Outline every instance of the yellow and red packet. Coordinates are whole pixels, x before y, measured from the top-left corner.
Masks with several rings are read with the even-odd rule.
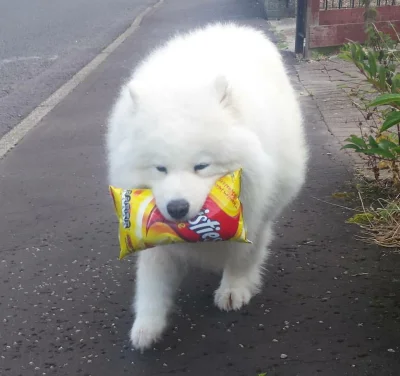
[[[154,197],[150,189],[136,189],[126,190],[110,186],[110,192],[114,202],[115,209],[119,222],[120,260],[132,253],[157,246],[185,242],[191,243],[204,242],[231,241],[251,243],[246,236],[246,230],[243,217],[243,207],[239,197],[241,188],[241,170],[238,170],[219,179],[211,190],[200,212],[191,220],[184,222],[174,222],[164,218],[156,205]]]

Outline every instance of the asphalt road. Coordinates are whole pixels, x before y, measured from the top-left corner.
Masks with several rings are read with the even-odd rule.
[[[6,1],[0,0],[0,136],[17,123],[94,57],[129,26],[135,16],[156,0],[98,0],[94,1],[84,0],[53,1],[39,0],[35,1],[25,0]]]
[[[398,297],[400,275],[393,258],[380,259],[378,250],[355,240],[355,229],[343,223],[350,214],[340,207],[326,204],[333,192],[341,189],[350,177],[347,161],[321,119],[312,97],[302,97],[312,157],[308,181],[302,195],[280,220],[262,293],[252,300],[249,306],[239,312],[225,313],[213,307],[212,294],[218,284],[218,276],[196,271],[186,279],[177,297],[178,308],[171,320],[172,327],[155,349],[141,355],[130,348],[127,335],[132,323],[131,304],[134,257],[118,261],[117,229],[112,204],[107,191],[103,141],[105,119],[121,83],[129,74],[132,66],[151,48],[174,32],[215,20],[232,20],[265,28],[261,7],[252,0],[166,0],[108,59],[70,94],[0,162],[0,313],[0,375],[11,376],[51,375],[63,376],[80,375],[84,376],[134,375],[255,376],[263,372],[268,376],[399,376],[400,307]],[[300,92],[292,62],[288,60],[288,69]]]

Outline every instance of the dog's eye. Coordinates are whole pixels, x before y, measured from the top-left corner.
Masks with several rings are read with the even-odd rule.
[[[157,166],[156,169],[160,172],[167,173],[167,168],[163,166]]]
[[[202,164],[198,164],[194,166],[194,171],[196,172],[202,170],[203,170],[209,166],[209,164],[203,163]]]

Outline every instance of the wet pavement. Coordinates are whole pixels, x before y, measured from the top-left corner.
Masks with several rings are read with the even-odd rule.
[[[115,215],[107,189],[104,146],[104,132],[107,115],[119,87],[137,61],[151,48],[175,32],[216,20],[232,20],[266,29],[261,6],[254,0],[192,0],[166,0],[157,10],[145,18],[141,27],[61,103],[0,162],[0,240],[0,308],[2,324],[0,328],[0,375],[19,375],[98,376],[131,374],[151,376],[169,374],[252,376],[265,372],[267,376],[342,376],[347,375],[394,376],[400,374],[400,277],[398,256],[383,256],[380,250],[355,240],[358,229],[344,223],[351,213],[340,207],[327,204],[333,192],[340,190],[350,178],[349,163],[320,117],[312,97],[301,96],[312,154],[308,181],[300,197],[286,212],[278,225],[262,293],[253,299],[248,307],[238,312],[224,313],[213,306],[212,294],[218,285],[218,276],[196,271],[184,281],[177,300],[177,311],[171,319],[171,328],[153,350],[140,354],[129,348],[128,333],[132,321],[131,306],[134,277],[134,257],[119,261]],[[288,68],[300,92],[293,61],[288,59]]]
[[[46,1],[16,0],[12,1],[0,0],[0,22],[1,26],[0,37],[0,137],[16,125],[36,107],[98,54],[112,41],[125,30],[139,13],[155,0],[96,0],[96,2],[76,0],[50,2]]]

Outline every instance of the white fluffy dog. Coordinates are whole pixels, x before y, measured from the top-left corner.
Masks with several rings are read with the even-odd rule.
[[[262,267],[268,253],[267,247],[271,241],[271,225],[284,207],[297,195],[305,180],[307,151],[299,105],[277,49],[260,31],[232,24],[216,24],[177,36],[150,54],[137,68],[128,83],[124,85],[110,117],[107,139],[110,184],[123,188],[152,188],[160,212],[170,220],[186,220],[195,216],[200,210],[212,186],[221,176],[243,167],[242,195],[245,222],[252,245],[230,242],[172,245],[153,248],[139,253],[134,308],[136,316],[130,335],[134,347],[143,351],[160,338],[167,325],[168,314],[173,306],[174,294],[188,266],[193,264],[223,272],[221,283],[215,294],[215,305],[223,310],[236,310],[247,304],[260,287]]]

